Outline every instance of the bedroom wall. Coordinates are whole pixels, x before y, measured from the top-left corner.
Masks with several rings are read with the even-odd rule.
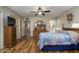
[[[23,19],[21,19],[21,25],[20,23],[21,27],[21,37],[24,37],[25,35],[25,20]]]
[[[44,17],[31,17],[29,18],[30,22],[30,35],[33,36],[34,23],[39,20],[41,20],[45,22],[46,22],[46,28],[49,32],[50,28],[50,25],[49,20],[53,20],[53,18],[51,17],[46,17],[42,16]]]
[[[24,17],[23,17],[15,13],[15,12],[13,12],[13,11],[6,7],[0,7],[0,11],[3,13],[3,18],[2,21],[0,20],[1,23],[0,24],[1,27],[0,28],[1,32],[0,32],[0,48],[3,48],[4,46],[3,46],[3,41],[4,41],[4,33],[3,33],[4,32],[2,26],[7,26],[7,16],[10,16],[16,19],[16,39],[18,39],[21,38],[25,34],[23,29],[25,28],[23,27],[23,29],[22,30],[20,29],[22,27],[20,26],[21,24],[20,23],[21,23],[21,20],[24,20]],[[23,35],[20,34],[23,33]],[[23,25],[24,23],[22,24]],[[2,22],[3,21],[3,23]],[[2,25],[3,24],[3,25]]]
[[[0,47],[2,50],[3,46],[3,14],[1,10],[0,11]]]
[[[78,7],[73,7],[73,8],[67,11],[61,15],[60,16],[58,19],[63,21],[62,22],[61,24],[64,24],[63,27],[68,28],[72,28],[72,25],[75,23],[79,23],[79,7],[77,6]],[[66,16],[68,14],[71,13],[74,15],[73,20],[71,23],[68,22]],[[79,28],[79,27],[78,26],[78,28]]]

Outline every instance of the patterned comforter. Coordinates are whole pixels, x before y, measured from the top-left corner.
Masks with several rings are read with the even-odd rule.
[[[79,40],[79,34],[75,32],[71,31],[62,31],[60,32],[48,32],[40,33],[39,38],[39,40],[38,45],[40,49],[42,49],[44,45],[64,45],[77,44],[79,42],[78,38]]]

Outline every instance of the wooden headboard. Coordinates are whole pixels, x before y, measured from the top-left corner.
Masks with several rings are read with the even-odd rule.
[[[79,28],[63,28],[63,30],[74,31],[79,33]]]

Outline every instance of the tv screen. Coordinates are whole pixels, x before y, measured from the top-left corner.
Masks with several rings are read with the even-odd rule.
[[[11,26],[15,26],[15,19],[9,16],[8,17],[8,25]]]

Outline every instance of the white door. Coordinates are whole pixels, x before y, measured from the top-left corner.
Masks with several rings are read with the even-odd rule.
[[[30,37],[30,21],[25,21],[25,35],[28,37]]]
[[[3,14],[4,13],[0,12],[0,48],[2,49],[4,47],[3,44],[4,46],[3,41]]]

